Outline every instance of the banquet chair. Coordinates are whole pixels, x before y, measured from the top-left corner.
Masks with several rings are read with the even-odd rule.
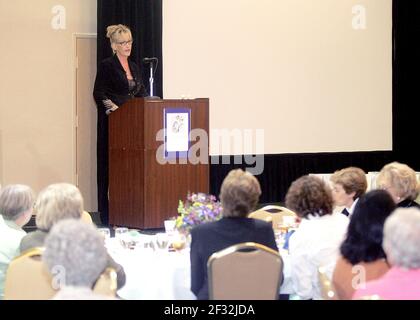
[[[322,266],[318,268],[318,280],[320,285],[321,291],[321,295],[324,300],[338,300],[338,296],[334,287],[331,280],[330,279],[327,274],[326,268]]]
[[[94,286],[93,291],[98,294],[104,295],[112,297],[116,297],[117,287],[117,274],[114,268],[109,267],[105,269],[105,270],[100,276],[96,282]]]
[[[249,214],[248,217],[253,218],[265,220],[265,221],[270,222],[270,218],[271,216],[271,221],[274,231],[278,231],[283,223],[283,217],[286,216],[296,217],[298,215],[291,210],[281,206],[272,205],[268,205],[260,209]]]
[[[93,224],[93,222],[91,216],[87,211],[83,211],[81,217],[82,221],[83,221],[89,224]]]
[[[52,278],[46,267],[42,262],[41,257],[44,249],[38,247],[27,250],[19,256],[13,259],[10,263],[7,271],[5,280],[4,297],[5,300],[46,300],[52,298],[56,293],[52,286]]]
[[[280,285],[283,279],[283,262],[279,253],[263,245],[251,242],[247,242],[231,246],[215,253],[209,258],[207,266],[209,286],[209,296],[210,300],[274,300],[278,299]]]

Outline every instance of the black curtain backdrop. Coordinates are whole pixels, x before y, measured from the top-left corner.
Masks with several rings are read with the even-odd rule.
[[[393,149],[396,159],[409,165],[417,171],[420,171],[420,157],[418,154],[420,147],[420,100],[419,94],[420,90],[420,47],[418,43],[420,39],[420,1],[393,0],[393,5]]]

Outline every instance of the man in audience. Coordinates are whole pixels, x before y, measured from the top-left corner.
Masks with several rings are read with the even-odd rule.
[[[19,247],[21,240],[27,233],[21,228],[27,224],[31,217],[34,198],[34,193],[30,187],[23,185],[8,185],[0,190],[0,299],[2,299],[4,294],[4,283],[6,274],[10,261],[18,255],[19,255]]]
[[[392,267],[386,274],[379,279],[367,282],[365,287],[357,290],[352,298],[356,299],[367,296],[378,295],[380,299],[393,300],[420,300],[420,209],[413,207],[409,208],[398,208],[387,219],[384,226],[384,232],[383,247],[388,261]]]
[[[356,167],[349,167],[337,171],[332,175],[330,179],[332,183],[332,193],[335,205],[338,206],[344,206],[342,213],[350,218],[359,199],[367,190],[367,181],[365,172],[361,169]]]
[[[289,240],[289,248],[291,267],[291,277],[295,293],[302,299],[321,299],[322,297],[318,279],[318,267],[325,267],[330,278],[337,259],[340,245],[344,238],[347,228],[349,219],[340,213],[336,213],[332,214],[333,205],[333,201],[330,188],[321,179],[316,176],[310,175],[306,175],[293,182],[286,195],[286,207],[294,211],[301,219],[299,227],[291,236]]]
[[[96,294],[91,290],[94,284],[107,265],[108,259],[108,255],[101,235],[93,225],[84,223],[82,220],[69,219],[71,220],[63,220],[54,225],[45,240],[45,251],[42,257],[44,262],[53,276],[53,284],[60,289],[53,299],[62,300],[86,300],[111,299],[107,296]]]
[[[277,251],[277,247],[273,230],[271,224],[264,221],[247,217],[250,212],[254,210],[258,202],[261,191],[258,180],[250,173],[237,169],[230,172],[224,180],[221,189],[220,197],[223,209],[222,213],[223,217],[221,220],[202,224],[192,229],[191,234],[192,238],[190,255],[191,261],[191,291],[196,295],[198,299],[209,299],[207,272],[207,263],[209,258],[212,254],[228,247],[232,245],[244,242],[254,242],[262,244]]]

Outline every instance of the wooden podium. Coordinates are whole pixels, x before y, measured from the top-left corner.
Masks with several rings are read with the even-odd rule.
[[[188,192],[209,192],[209,163],[190,164],[180,164],[178,159],[177,164],[160,164],[156,158],[156,153],[162,149],[163,141],[158,141],[156,137],[159,130],[164,127],[164,114],[170,109],[190,109],[190,117],[191,129],[203,129],[208,134],[209,122],[209,100],[206,98],[190,100],[149,100],[142,98],[136,98],[130,100],[109,116],[109,221],[110,225],[116,225],[142,229],[163,227],[164,220],[177,215],[178,202],[185,199]],[[208,156],[208,141],[206,151]]]

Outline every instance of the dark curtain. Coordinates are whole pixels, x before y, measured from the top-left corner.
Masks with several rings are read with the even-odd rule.
[[[393,150],[395,154],[395,158],[399,161],[407,164],[417,171],[420,171],[420,156],[417,155],[420,144],[420,136],[419,132],[420,120],[420,99],[419,95],[420,87],[420,47],[418,44],[420,37],[420,1],[393,0],[393,5]]]
[[[106,36],[106,27],[115,24],[123,24],[128,26],[131,30],[133,38],[133,45],[130,59],[137,63],[142,73],[143,83],[149,93],[149,71],[148,66],[142,64],[143,57],[157,57],[159,60],[159,64],[154,75],[154,95],[162,97],[162,0],[98,0],[97,5],[97,63],[112,55],[112,51],[109,40]],[[108,117],[103,113],[98,113],[97,142],[97,171],[98,193],[98,211],[100,212],[102,223],[108,225]]]

